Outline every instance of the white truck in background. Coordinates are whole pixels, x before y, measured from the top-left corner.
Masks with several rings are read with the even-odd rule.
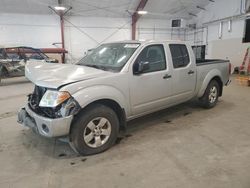
[[[163,109],[185,102],[193,98],[198,98],[205,108],[211,108],[215,106],[220,96],[222,96],[223,86],[227,85],[231,82],[229,78],[230,72],[230,65],[229,61],[219,60],[212,60],[196,61],[191,46],[184,42],[176,41],[147,41],[143,42],[135,41],[124,41],[104,44],[94,49],[75,65],[69,64],[60,64],[28,63],[26,66],[26,77],[36,85],[33,93],[29,95],[27,105],[21,109],[18,115],[18,122],[25,126],[29,127],[41,135],[48,137],[68,137],[70,144],[74,150],[83,155],[89,155],[102,152],[111,147],[115,142],[120,131],[126,129],[126,122],[132,119]]]

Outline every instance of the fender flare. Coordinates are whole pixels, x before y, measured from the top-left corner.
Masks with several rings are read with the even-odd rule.
[[[199,91],[198,92],[198,96],[197,94],[198,98],[199,98],[203,96],[208,85],[211,81],[212,80],[217,77],[219,78],[222,83],[222,76],[220,71],[216,69],[212,69],[214,70],[209,71],[205,78],[204,79],[202,83]]]
[[[115,88],[110,86],[104,85],[97,85],[85,88],[84,88],[78,91],[72,95],[77,102],[78,102],[82,109],[89,105],[90,104],[99,100],[111,100],[117,103],[124,111],[126,116],[130,113],[129,106],[126,99],[125,95],[122,92]]]

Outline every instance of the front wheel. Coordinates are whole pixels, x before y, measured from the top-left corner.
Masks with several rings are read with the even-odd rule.
[[[106,106],[100,104],[96,104],[86,108],[83,112],[80,113],[73,123],[70,135],[70,144],[72,148],[77,152],[82,155],[90,155],[99,153],[104,151],[110,148],[115,142],[117,138],[119,130],[119,121],[117,116],[115,112],[110,108]]]
[[[208,85],[203,96],[200,99],[201,105],[206,108],[212,108],[217,104],[219,96],[219,92],[220,90],[218,82],[216,80],[212,80]]]

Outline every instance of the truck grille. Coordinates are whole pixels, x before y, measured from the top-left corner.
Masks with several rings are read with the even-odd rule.
[[[39,110],[39,105],[40,101],[42,98],[47,89],[48,88],[37,86],[35,86],[33,93],[28,96],[29,97],[28,100],[30,108],[32,108],[33,111],[38,112]]]
[[[57,113],[59,109],[60,111],[61,105],[58,106],[54,108],[46,107],[40,107],[39,104],[43,96],[47,90],[47,88],[38,86],[35,86],[33,93],[28,96],[28,103],[30,108],[36,113],[42,116],[50,118],[56,118],[60,116]]]
[[[28,95],[28,104],[32,111],[41,116],[53,119],[58,118],[64,117],[69,115],[72,114],[74,115],[78,113],[81,108],[77,102],[72,98],[66,101],[62,104],[60,104],[55,107],[40,107],[39,104],[43,96],[48,89],[48,88],[37,86],[35,86],[33,93]],[[63,110],[60,109],[64,108],[63,109]]]

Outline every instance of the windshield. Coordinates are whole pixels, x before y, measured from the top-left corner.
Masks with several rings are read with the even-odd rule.
[[[119,72],[133,54],[140,44],[136,43],[113,43],[111,44],[104,44],[95,49],[91,50],[86,56],[77,63],[78,65],[82,65],[92,67],[99,69],[110,71]]]

